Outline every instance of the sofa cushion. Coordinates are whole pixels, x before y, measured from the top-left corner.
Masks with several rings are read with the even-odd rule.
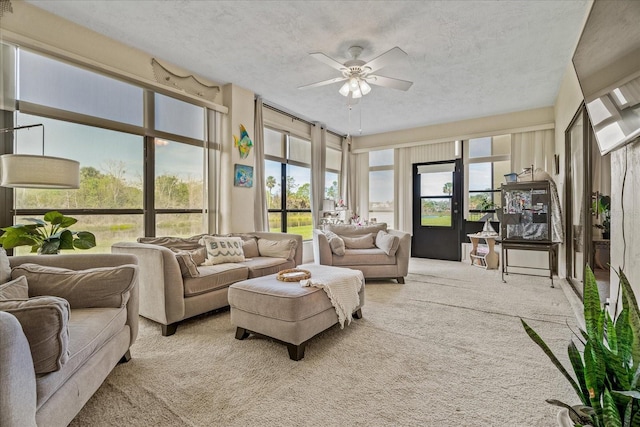
[[[0,247],[0,284],[5,283],[10,280],[11,273],[11,269],[10,264],[8,257],[4,248]]]
[[[361,236],[354,237],[342,236],[346,249],[369,249],[375,247],[375,243],[373,234],[369,233]]]
[[[183,279],[184,285],[184,297],[190,297],[202,294],[229,286],[229,285],[238,281],[244,280],[249,276],[248,268],[242,264],[232,263],[224,263],[208,266],[198,266],[199,277],[186,277]]]
[[[199,277],[198,265],[202,265],[206,260],[206,249],[203,247],[192,250],[182,250],[170,249],[176,253],[176,259],[178,262],[183,277]]]
[[[113,307],[124,307],[129,299],[130,291],[133,287],[137,278],[137,266],[132,264],[122,265],[114,267],[102,267],[83,270],[74,270],[28,263],[15,266],[12,271],[12,277],[26,276],[29,286],[29,296],[55,295],[67,300],[72,308]]]
[[[293,259],[295,255],[295,251],[297,246],[297,241],[293,239],[271,240],[260,238],[258,241],[258,248],[261,257],[271,257],[289,259]]]
[[[68,326],[70,339],[68,347],[69,351],[69,358],[59,371],[42,376],[36,377],[37,397],[37,407],[39,408],[89,359],[108,342],[126,328],[127,312],[126,307],[120,308],[94,308],[72,309],[70,313]]]
[[[200,241],[206,249],[207,255],[207,259],[203,265],[215,265],[225,263],[244,262],[244,253],[242,247],[242,239],[238,237],[203,236]]]
[[[384,231],[380,230],[377,235],[375,241],[375,246],[383,250],[387,255],[391,256],[395,256],[396,253],[399,246],[400,241],[399,237],[388,233]]]
[[[252,238],[248,240],[243,240],[243,247],[242,247],[244,254],[245,258],[252,258],[259,257],[260,255],[256,238]]]
[[[344,256],[345,252],[345,242],[341,237],[334,233],[330,231],[325,231],[324,233],[328,241],[331,252],[339,256]]]
[[[165,248],[189,251],[193,249],[197,249],[202,246],[199,242],[200,240],[206,234],[198,234],[197,236],[187,237],[138,237],[138,243],[145,243],[152,245],[164,246]]]
[[[264,257],[257,257],[250,260],[246,260],[242,264],[248,267],[249,271],[249,278],[261,277],[277,273],[285,269],[294,268],[296,263],[292,260],[287,260],[282,258]]]
[[[28,283],[25,277],[22,276],[0,285],[0,300],[19,299],[28,299]]]
[[[354,236],[367,234],[372,233],[376,235],[379,230],[387,231],[387,223],[379,223],[377,224],[373,224],[366,226],[362,226],[339,224],[328,224],[325,229],[333,232],[342,237],[345,236]]]
[[[62,298],[50,296],[41,296],[28,299],[16,300],[6,300],[0,301],[0,310],[14,315],[20,323],[29,344],[34,367],[36,374],[43,374],[60,370],[69,358],[69,333],[68,329],[69,315],[69,303]]]
[[[382,250],[377,248],[371,249],[347,249],[343,257],[332,255],[332,264],[335,266],[341,266],[350,267],[360,265],[396,265],[396,257],[392,257],[388,255]]]

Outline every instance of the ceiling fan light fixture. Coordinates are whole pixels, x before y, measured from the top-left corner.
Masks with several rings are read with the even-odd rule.
[[[352,98],[357,99],[357,98],[361,98],[363,94],[359,89],[357,89],[352,91]]]
[[[361,80],[360,83],[359,88],[362,94],[362,95],[366,95],[371,92],[371,87],[365,80]]]
[[[352,91],[358,90],[359,86],[359,79],[355,77],[351,77],[349,81],[350,87]]]
[[[339,91],[340,94],[346,97],[349,93],[350,91],[350,87],[349,82],[345,82],[342,86]]]

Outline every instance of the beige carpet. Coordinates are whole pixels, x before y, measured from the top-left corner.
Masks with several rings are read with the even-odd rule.
[[[566,347],[571,334],[566,324],[575,325],[574,317],[558,280],[553,290],[548,279],[513,275],[503,284],[499,272],[482,270],[463,263],[412,259],[406,285],[389,282],[367,283],[364,317],[341,330],[337,325],[311,340],[304,359],[298,363],[290,360],[284,345],[265,338],[251,337],[241,342],[235,339],[228,311],[202,316],[183,323],[173,337],[161,337],[159,326],[142,318],[139,337],[132,350],[132,361],[117,367],[71,425],[76,426],[392,426],[555,426],[556,408],[544,402],[547,397],[577,403],[572,390],[550,362],[524,332],[518,317],[523,317],[565,361]]]

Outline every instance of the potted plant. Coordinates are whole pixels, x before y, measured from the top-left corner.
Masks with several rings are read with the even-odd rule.
[[[601,219],[600,224],[595,224],[594,226],[602,230],[602,239],[610,239],[610,197],[601,195],[598,200],[593,202],[592,208],[594,212],[597,212]]]
[[[568,353],[574,376],[569,373],[536,332],[521,319],[526,332],[535,343],[541,348],[572,386],[582,403],[572,406],[556,400],[548,400],[546,402],[563,407],[564,421],[559,420],[559,425],[604,427],[615,426],[640,426],[640,385],[640,311],[632,289],[622,270],[617,271],[620,281],[622,311],[612,320],[606,307],[601,307],[596,280],[591,270],[587,265],[584,280],[584,316],[586,329],[575,335],[580,347],[571,339],[568,346]]]
[[[49,211],[44,216],[44,220],[33,218],[24,218],[34,224],[19,224],[9,227],[1,228],[4,232],[0,239],[0,245],[7,250],[19,246],[31,246],[31,252],[41,254],[57,254],[60,250],[75,249],[89,249],[96,246],[95,236],[91,232],[83,231],[72,231],[67,228],[77,223],[77,219],[66,216],[57,211]]]

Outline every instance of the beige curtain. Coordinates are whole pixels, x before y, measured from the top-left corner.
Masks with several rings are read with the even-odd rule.
[[[255,101],[254,139],[255,168],[254,171],[254,225],[255,231],[269,231],[267,207],[265,192],[264,163],[264,134],[263,111],[263,100],[259,95]]]
[[[549,129],[539,131],[516,133],[512,134],[512,145],[511,158],[512,170],[517,173],[521,172],[525,168],[529,168],[533,165],[534,170],[539,168],[551,174],[553,173],[554,167],[555,139],[553,129]]]
[[[312,218],[314,227],[319,225],[320,220],[318,211],[322,210],[323,204],[325,184],[326,154],[326,129],[317,122],[311,129],[311,162],[312,166],[311,171],[311,202]]]
[[[348,208],[351,208],[352,200],[352,189],[350,186],[351,181],[349,177],[351,172],[350,161],[350,142],[349,138],[342,138],[342,155],[341,172],[340,191],[341,197]]]

